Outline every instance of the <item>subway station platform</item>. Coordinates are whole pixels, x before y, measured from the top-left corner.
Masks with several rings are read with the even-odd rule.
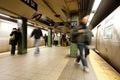
[[[0,53],[0,80],[120,80],[120,74],[116,71],[105,61],[97,54],[92,50],[91,49],[90,54],[87,58],[89,68],[89,72],[84,72],[83,69],[82,64],[76,65],[74,62],[75,58],[71,57],[69,57],[70,52],[69,47],[46,47],[42,46],[44,47],[40,47],[40,54],[34,54],[34,48],[32,48],[28,49],[28,53],[24,55],[19,55],[11,56],[9,52]]]

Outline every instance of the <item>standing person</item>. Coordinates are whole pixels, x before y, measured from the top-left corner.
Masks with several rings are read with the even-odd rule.
[[[13,28],[11,33],[10,34],[10,38],[9,43],[11,46],[11,55],[15,55],[16,46],[19,39],[19,34],[16,28]]]
[[[63,34],[61,39],[62,41],[62,46],[66,46],[66,40],[67,42],[66,35],[67,34]]]
[[[57,46],[58,44],[59,36],[58,38],[57,32],[54,37],[54,45]]]
[[[45,47],[48,43],[48,36],[45,34],[43,38],[44,38],[45,43]]]
[[[90,32],[87,28],[85,23],[84,18],[83,18],[79,26],[76,31],[77,37],[77,45],[79,52],[79,54],[76,59],[76,63],[79,63],[81,59],[83,66],[83,70],[87,72],[89,72],[88,63],[87,65],[86,55],[88,54],[89,50],[87,46],[88,44],[89,46],[90,41],[87,36],[87,32],[91,38],[91,36],[92,36]]]
[[[33,53],[38,54],[40,51],[39,46],[40,42],[40,39],[43,35],[41,29],[36,25],[34,30],[32,31],[31,36],[32,38],[34,35],[34,44],[36,48],[35,47],[35,52]]]

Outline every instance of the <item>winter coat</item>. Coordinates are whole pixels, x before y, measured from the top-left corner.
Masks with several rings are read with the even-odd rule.
[[[84,26],[86,25],[79,25],[82,27],[78,27],[74,29],[73,29],[70,40],[72,41],[70,42],[77,43],[85,43],[86,45],[90,45],[92,37],[92,33],[90,29],[89,31],[89,29]],[[81,32],[80,32],[77,30],[81,30]]]
[[[36,29],[35,29],[32,31],[31,38],[33,35],[35,39],[40,39],[41,36],[43,36],[42,32],[40,28]]]
[[[18,41],[19,40],[21,35],[20,34],[19,32],[15,30],[16,31],[12,31],[10,35],[11,38],[12,37],[11,39],[10,37],[9,43],[11,45],[16,45]]]

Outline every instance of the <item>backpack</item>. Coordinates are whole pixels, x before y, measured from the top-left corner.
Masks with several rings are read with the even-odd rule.
[[[73,29],[70,36],[70,41],[73,43],[77,43],[77,41],[76,38],[77,40],[77,35],[79,34],[75,33],[76,31],[77,30]]]
[[[83,42],[87,45],[90,45],[91,44],[92,36],[92,32],[90,30],[86,30],[85,35],[85,42]]]
[[[77,30],[73,30],[70,37],[70,41],[73,43],[85,43],[86,45],[90,45],[91,43],[92,36],[92,32],[88,29],[85,29],[85,32],[79,33],[78,34]]]

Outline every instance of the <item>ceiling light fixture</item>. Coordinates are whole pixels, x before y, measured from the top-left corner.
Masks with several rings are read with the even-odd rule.
[[[94,16],[94,15],[96,12],[100,4],[101,0],[95,0],[94,4],[93,5],[92,10],[88,19],[87,26],[89,25]]]

